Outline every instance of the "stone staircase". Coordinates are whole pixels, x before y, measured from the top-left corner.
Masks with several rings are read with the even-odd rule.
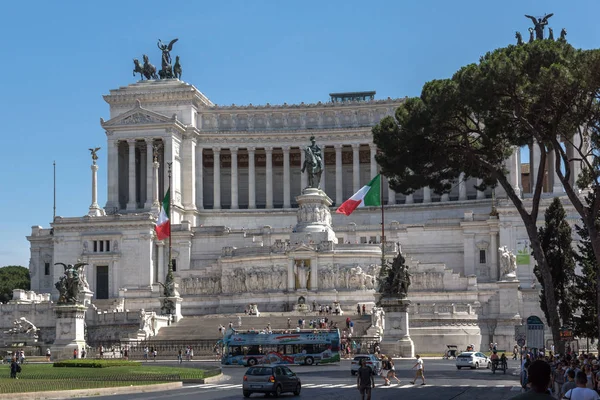
[[[291,326],[294,330],[300,318],[304,318],[306,322],[305,328],[308,330],[309,320],[327,317],[329,321],[336,322],[341,333],[345,328],[346,317],[350,317],[354,323],[354,336],[365,336],[367,330],[371,324],[371,315],[362,316],[347,314],[341,316],[333,315],[326,315],[320,316],[316,313],[302,313],[290,312],[288,313],[261,313],[260,317],[243,314],[238,314],[195,316],[185,317],[180,321],[167,327],[162,328],[152,340],[166,341],[171,340],[175,341],[194,340],[216,340],[220,339],[218,328],[220,324],[227,328],[230,322],[233,323],[235,329],[248,330],[252,329],[259,330],[265,329],[269,323],[273,330],[288,329],[287,319],[291,319]],[[238,317],[241,317],[242,325],[238,328]]]

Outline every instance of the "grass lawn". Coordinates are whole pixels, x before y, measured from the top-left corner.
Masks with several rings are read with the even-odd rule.
[[[0,367],[0,393],[33,392],[41,391],[82,389],[139,385],[144,385],[177,381],[194,380],[202,379],[216,374],[219,370],[209,371],[192,368],[183,368],[160,366],[119,366],[103,368],[63,368],[54,367],[50,364],[26,364],[22,367],[22,371],[18,376],[18,380],[10,379],[10,366],[5,364]]]

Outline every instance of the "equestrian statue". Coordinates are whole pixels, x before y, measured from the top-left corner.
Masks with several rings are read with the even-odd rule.
[[[308,177],[308,188],[319,188],[321,177],[323,170],[323,157],[321,148],[317,144],[314,136],[310,137],[311,144],[304,149],[305,155],[305,160],[303,164],[301,172],[304,173],[306,170]]]

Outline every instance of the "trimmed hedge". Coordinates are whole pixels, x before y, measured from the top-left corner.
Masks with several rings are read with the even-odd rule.
[[[120,367],[124,366],[131,367],[141,367],[141,362],[136,361],[114,360],[92,359],[74,359],[72,360],[66,360],[55,362],[52,367],[64,367],[87,368],[97,368]]]

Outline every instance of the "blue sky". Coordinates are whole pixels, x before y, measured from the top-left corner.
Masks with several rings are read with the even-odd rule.
[[[327,101],[329,92],[377,90],[377,98],[417,96],[426,80],[450,77],[460,66],[476,61],[486,52],[513,42],[515,29],[521,31],[525,38],[530,23],[523,14],[539,15],[554,12],[549,24],[558,32],[566,26],[569,41],[579,48],[599,47],[600,31],[597,27],[600,4],[597,0],[564,1],[536,0],[477,1],[473,0],[368,1],[265,1],[105,1],[22,1],[3,4],[0,27],[4,51],[0,68],[0,112],[3,152],[0,162],[3,218],[0,227],[0,265],[29,265],[29,248],[26,238],[33,225],[50,226],[53,201],[52,162],[57,163],[57,216],[80,216],[86,214],[91,201],[90,156],[87,148],[101,146],[99,165],[99,204],[104,205],[106,198],[106,166],[105,135],[99,123],[100,117],[108,119],[108,107],[101,97],[110,90],[135,82],[132,59],[147,53],[155,65],[160,65],[160,53],[156,46],[157,38],[165,41],[179,37],[172,54],[181,56],[183,80],[194,85],[216,104],[272,104]]]

